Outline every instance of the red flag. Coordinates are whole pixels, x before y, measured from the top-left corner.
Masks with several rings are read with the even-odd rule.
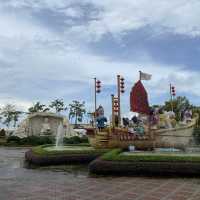
[[[131,93],[130,94],[130,105],[131,111],[149,115],[150,111],[148,100],[148,95],[141,81],[138,81],[134,86],[132,89]]]

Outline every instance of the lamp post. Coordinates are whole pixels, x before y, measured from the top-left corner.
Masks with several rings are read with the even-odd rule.
[[[175,87],[174,86],[173,87],[171,83],[170,86],[170,91],[171,105],[171,110],[174,111],[173,104],[173,97],[177,96],[176,95]]]
[[[101,81],[99,80],[97,80],[96,76],[94,79],[94,126],[96,129],[96,119],[97,115],[96,117],[97,103],[97,93],[100,93],[101,91]]]
[[[117,91],[118,105],[118,124],[120,127],[121,123],[121,94],[125,92],[124,87],[125,89],[124,82],[124,78],[122,76],[118,75],[117,76]]]

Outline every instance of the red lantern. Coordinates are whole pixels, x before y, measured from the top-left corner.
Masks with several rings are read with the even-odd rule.
[[[174,86],[171,87],[171,92],[172,96],[176,96],[176,91]]]
[[[97,80],[97,84],[101,84],[101,81],[99,80]]]
[[[99,93],[101,92],[101,81],[97,80],[96,83],[96,92]]]
[[[121,93],[124,93],[125,92],[124,88],[125,88],[124,84],[125,86],[124,80],[125,80],[122,76],[120,79],[120,87]]]
[[[118,104],[118,100],[114,100],[114,104]]]
[[[119,110],[118,98],[114,98],[114,103],[113,108],[114,112],[118,112]]]

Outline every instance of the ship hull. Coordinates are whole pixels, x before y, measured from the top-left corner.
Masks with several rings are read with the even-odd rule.
[[[96,134],[94,130],[93,135],[90,128],[90,134],[88,134],[90,144],[96,148],[127,148],[131,145],[133,145],[138,149],[144,150],[148,149],[159,148],[179,148],[183,149],[187,147],[192,143],[193,139],[193,133],[196,123],[197,118],[193,118],[191,122],[186,125],[183,126],[178,128],[166,129],[152,130],[147,133],[146,133],[144,137],[128,132],[128,130],[124,129],[117,128],[107,129],[102,132],[96,132]]]

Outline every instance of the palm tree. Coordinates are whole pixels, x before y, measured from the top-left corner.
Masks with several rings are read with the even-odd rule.
[[[39,103],[41,102],[36,102],[35,105],[34,105],[28,109],[29,113],[42,112],[46,112],[50,110],[50,109],[46,107],[46,105]]]
[[[69,113],[69,119],[74,118],[75,118],[75,125],[76,127],[78,122],[82,122],[83,118],[83,116],[86,112],[85,108],[85,104],[84,100],[81,104],[79,101],[75,100],[70,104],[69,105],[70,108]]]
[[[22,114],[22,112],[21,111],[17,111],[15,107],[15,105],[8,104],[4,106],[2,110],[1,114],[4,119],[3,124],[5,124],[7,127],[8,129],[10,126],[10,124],[13,120],[14,127],[16,127],[16,124],[19,118],[20,114]]]
[[[15,128],[18,121],[20,116],[23,112],[19,111],[15,111],[14,110],[13,115],[14,126]]]
[[[52,101],[50,105],[49,106],[50,108],[54,108],[56,112],[56,113],[60,113],[59,112],[67,110],[67,108],[64,103],[63,99],[57,99],[53,101]]]

